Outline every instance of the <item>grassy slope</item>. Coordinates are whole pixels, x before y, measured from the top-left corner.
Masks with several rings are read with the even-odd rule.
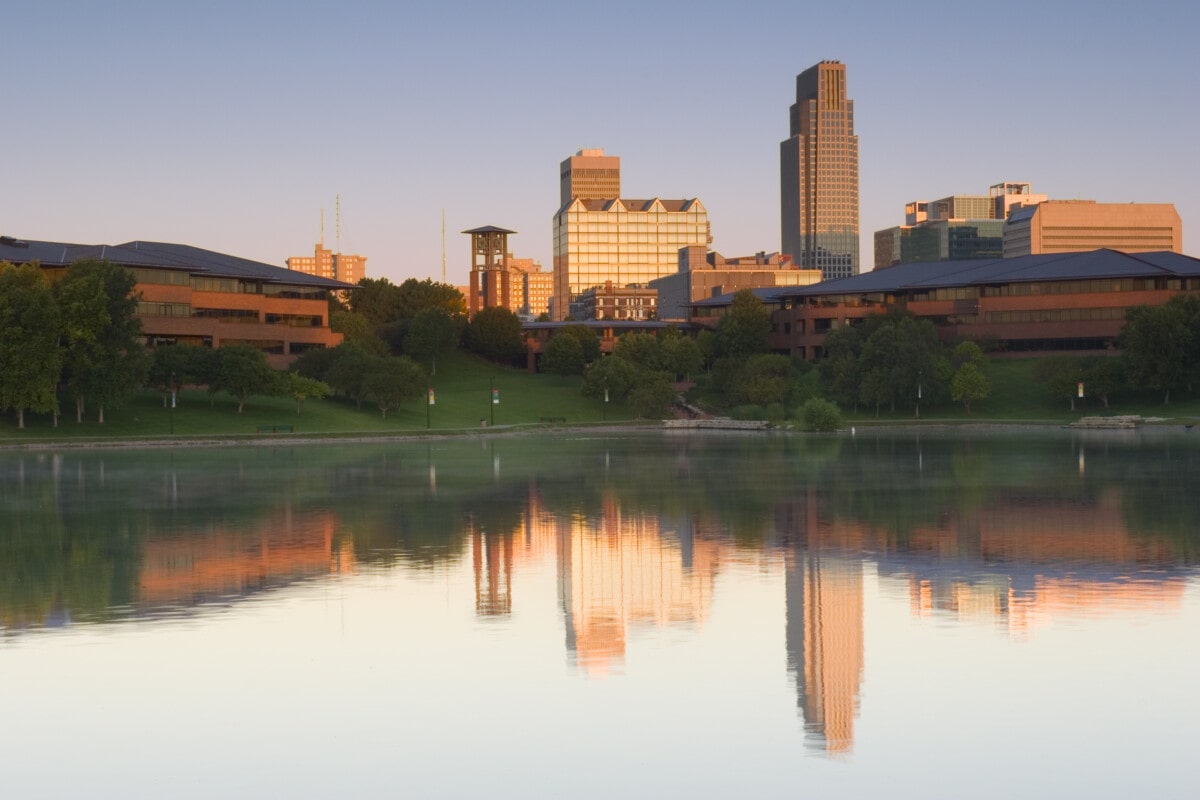
[[[62,408],[70,415],[61,418],[57,430],[49,417],[26,414],[26,431],[17,430],[13,414],[0,422],[0,443],[52,439],[164,437],[174,432],[175,436],[256,435],[259,425],[293,425],[297,434],[321,434],[423,432],[427,425],[425,397],[409,402],[383,420],[377,408],[365,406],[359,411],[352,402],[336,398],[307,401],[298,414],[294,402],[284,398],[250,397],[243,414],[237,414],[235,400],[222,393],[211,399],[204,390],[184,391],[174,411],[164,408],[158,393],[143,393],[121,408],[107,410],[105,424],[96,423],[94,409],[89,409],[82,425],[74,422],[73,402],[63,397]],[[569,424],[631,419],[624,405],[603,403],[580,395],[581,379],[533,375],[521,370],[496,366],[462,352],[438,360],[438,374],[431,379],[436,401],[427,419],[431,430],[479,429],[481,419],[494,419],[496,425],[537,424],[542,417],[565,418]],[[490,391],[492,384],[499,390],[500,403],[492,407]]]
[[[143,393],[123,407],[106,411],[106,424],[97,424],[93,408],[81,425],[72,416],[61,418],[57,430],[48,416],[26,415],[26,431],[17,430],[13,414],[0,422],[0,444],[63,439],[129,439],[163,437],[174,436],[255,436],[260,425],[293,425],[297,436],[423,432],[427,424],[425,397],[411,402],[384,420],[375,408],[356,409],[353,403],[341,399],[309,400],[298,415],[293,401],[282,398],[251,397],[240,416],[233,399],[220,393],[212,401],[205,391],[185,391],[173,414],[156,393]],[[542,417],[565,418],[570,425],[631,420],[632,416],[622,404],[605,404],[580,394],[581,379],[529,374],[522,370],[500,367],[460,352],[439,360],[437,375],[432,378],[437,403],[429,411],[429,430],[446,432],[479,429],[481,418],[500,426],[539,424]],[[1200,401],[1195,394],[1176,393],[1172,404],[1164,407],[1158,393],[1132,392],[1112,398],[1112,408],[1104,409],[1096,398],[1084,398],[1072,413],[1066,400],[1053,400],[1029,377],[1036,359],[999,359],[991,361],[986,372],[994,391],[969,414],[959,404],[949,403],[936,407],[922,405],[921,421],[976,422],[991,421],[1067,423],[1087,414],[1137,414],[1187,420],[1200,419]],[[893,414],[862,409],[857,413],[845,413],[848,420],[856,423],[913,421],[912,405]],[[492,384],[500,391],[500,403],[493,407],[490,402]],[[64,397],[63,410],[73,412],[73,403]]]

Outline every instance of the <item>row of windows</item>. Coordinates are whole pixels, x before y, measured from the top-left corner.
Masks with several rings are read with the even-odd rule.
[[[988,323],[1028,323],[1111,320],[1124,320],[1125,308],[1119,307],[1107,307],[1103,308],[1082,308],[986,312],[983,320]]]
[[[990,297],[1097,293],[1166,290],[1178,291],[1200,289],[1200,278],[1127,278],[1125,279],[1099,279],[1075,281],[1040,282],[1021,283],[983,287],[983,297]]]
[[[322,317],[318,315],[298,315],[276,314],[266,314],[265,319],[266,324],[271,325],[286,325],[294,327],[300,327],[317,328],[321,327],[322,321]]]

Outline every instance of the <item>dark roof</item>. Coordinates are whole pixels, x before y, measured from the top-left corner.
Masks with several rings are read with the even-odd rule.
[[[0,260],[21,263],[37,262],[44,266],[66,266],[83,259],[104,259],[121,266],[183,270],[196,274],[263,281],[269,283],[318,287],[336,290],[352,288],[351,284],[186,245],[152,242],[135,241],[116,246],[106,245],[91,245],[19,240],[3,236],[0,240]]]
[[[518,233],[515,231],[506,229],[495,226],[490,225],[463,231],[461,232],[465,234],[481,234],[490,233],[513,234]]]
[[[768,304],[776,301],[787,291],[795,287],[761,287],[749,289],[753,295],[763,302]],[[687,304],[692,307],[719,307],[731,305],[736,292],[732,292],[716,296],[704,298]]]
[[[1031,255],[1009,258],[967,260],[902,264],[852,276],[799,287],[788,287],[778,296],[789,297],[912,291],[942,288],[1029,282],[1150,277],[1200,276],[1200,260],[1168,251],[1129,254],[1107,249],[1093,251]]]
[[[567,320],[565,321],[539,321],[522,323],[522,330],[533,330],[558,329],[571,326],[582,326],[590,328],[639,329],[662,329],[674,326],[678,328],[679,324],[657,320],[585,320],[579,321]]]
[[[1168,251],[1129,254],[1108,249],[1092,251],[1033,255],[1008,258],[910,263],[879,269],[853,276],[825,281],[801,287],[779,287],[751,290],[764,302],[775,302],[784,298],[905,292],[945,288],[1048,281],[1163,277],[1200,277],[1200,259]],[[694,307],[725,306],[732,303],[733,292],[689,303]]]

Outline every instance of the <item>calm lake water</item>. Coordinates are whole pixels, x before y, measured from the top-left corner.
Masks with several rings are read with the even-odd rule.
[[[0,453],[0,754],[5,797],[655,797],[849,797],[928,798],[1195,797],[1195,749],[1200,740],[1200,433],[1054,431],[1032,433],[862,433],[855,436],[576,434],[299,447]]]

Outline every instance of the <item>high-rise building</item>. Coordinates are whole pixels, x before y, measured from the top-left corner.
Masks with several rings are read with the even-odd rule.
[[[859,272],[859,208],[858,139],[854,132],[853,101],[847,97],[845,64],[835,61],[823,61],[798,75],[796,81],[796,102],[790,107],[790,135],[781,144],[781,252],[791,255],[800,269],[820,269],[826,279],[850,276]]]
[[[562,161],[560,165],[560,207],[577,198],[591,199],[620,197],[620,158],[616,156],[606,156],[603,149],[580,149],[576,154]]]
[[[681,247],[710,244],[711,233],[706,210],[698,199],[622,199],[616,194],[603,197],[589,196],[594,192],[620,190],[619,158],[597,155],[603,151],[581,151],[579,155],[563,161],[562,184],[563,201],[553,220],[553,256],[554,294],[550,315],[557,321],[567,319],[572,305],[586,289],[611,283],[615,287],[643,286],[651,280],[674,273],[678,267],[678,252]]]
[[[285,263],[289,269],[324,278],[341,281],[350,284],[357,284],[365,275],[366,256],[336,253],[325,247],[323,243],[316,243],[314,256],[296,256],[287,258]]]

